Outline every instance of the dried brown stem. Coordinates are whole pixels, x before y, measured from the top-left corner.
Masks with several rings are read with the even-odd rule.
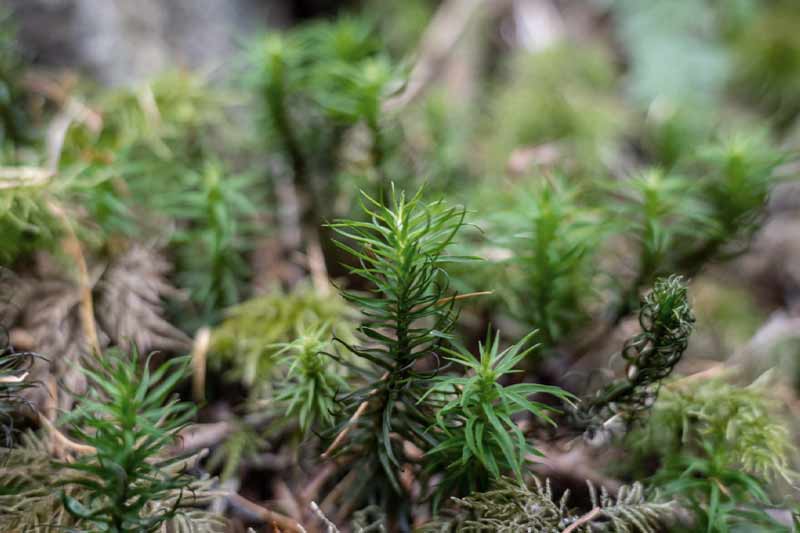
[[[358,407],[356,411],[348,421],[346,425],[322,455],[323,458],[328,458],[332,452],[336,450],[346,438],[354,425],[366,410],[371,399],[378,391],[378,389],[374,389],[362,403]],[[379,381],[383,381],[388,378],[389,373],[385,372]]]
[[[417,56],[417,60],[410,74],[408,82],[403,92],[385,102],[384,109],[388,111],[398,111],[418,98],[442,70],[442,65],[465,32],[476,14],[483,8],[493,3],[482,0],[449,0],[441,4],[422,36]]]
[[[255,503],[237,494],[233,493],[228,495],[229,502],[242,509],[256,517],[264,523],[279,528],[283,531],[294,533],[306,533],[306,529],[296,521],[286,516],[271,510],[261,505]]]
[[[26,379],[29,374],[30,373],[26,372],[19,376],[0,376],[0,383],[21,383]]]
[[[346,426],[335,438],[329,447],[323,452],[322,457],[324,458],[328,458],[332,452],[338,448],[346,438],[354,425],[367,409],[369,402],[371,398],[368,398],[361,403],[355,412],[348,421]],[[371,397],[374,394],[370,394]]]
[[[594,520],[600,513],[602,509],[596,507],[584,515],[574,522],[569,526],[562,531],[562,533],[571,533],[577,530],[581,526]]]
[[[67,253],[74,261],[78,271],[78,279],[81,297],[80,311],[81,323],[86,340],[94,355],[99,356],[101,350],[95,320],[92,292],[92,285],[85,257],[79,240],[72,224],[64,209],[54,201],[50,201],[47,206],[55,216],[60,219],[66,233],[64,248]]]
[[[97,452],[96,448],[89,445],[78,443],[70,439],[58,430],[46,416],[40,414],[39,418],[44,428],[52,437],[54,441],[58,444],[60,449],[67,449],[80,454],[94,454]]]
[[[207,364],[207,356],[210,344],[211,334],[209,327],[204,327],[199,329],[195,337],[191,354],[191,358],[193,370],[193,396],[194,400],[199,402],[205,400],[205,388]]]

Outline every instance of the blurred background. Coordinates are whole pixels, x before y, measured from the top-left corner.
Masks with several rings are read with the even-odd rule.
[[[294,428],[253,416],[274,397],[273,382],[284,374],[276,360],[276,343],[290,342],[308,322],[335,322],[344,336],[352,335],[357,321],[348,305],[332,295],[329,282],[362,290],[324,223],[343,217],[359,218],[359,190],[380,198],[394,186],[467,206],[469,226],[454,244],[458,251],[486,259],[480,265],[450,270],[452,287],[462,293],[493,291],[464,305],[457,334],[471,347],[491,323],[511,342],[537,327],[546,356],[525,369],[536,379],[582,393],[626,370],[610,356],[638,327],[638,301],[658,277],[676,273],[687,277],[698,323],[678,372],[722,374],[736,367],[738,384],[750,384],[771,369],[782,378],[776,399],[793,443],[800,409],[800,185],[800,4],[795,0],[361,0],[0,0],[0,110],[2,167],[29,167],[25,193],[4,199],[15,215],[0,214],[0,260],[9,273],[13,304],[1,314],[16,346],[55,356],[37,364],[36,375],[81,385],[67,361],[86,341],[79,326],[75,275],[64,263],[63,232],[41,206],[55,197],[65,207],[84,252],[97,304],[102,346],[136,344],[141,352],[187,353],[206,334],[209,373],[194,395],[205,400],[198,420],[207,426],[208,470],[253,501],[283,500],[283,512],[304,521],[308,512],[293,508],[286,490],[306,486],[315,469]],[[581,464],[579,477],[632,479],[653,466],[643,460],[624,472],[607,473],[610,455],[564,453],[547,471],[565,487],[580,485],[569,465]],[[227,505],[238,532],[260,524]],[[338,522],[350,517],[332,504],[327,509]],[[58,397],[58,408],[70,409],[72,399]],[[786,497],[789,489],[776,483],[773,493]]]

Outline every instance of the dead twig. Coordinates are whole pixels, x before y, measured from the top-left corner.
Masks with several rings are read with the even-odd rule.
[[[370,398],[362,402],[348,421],[345,427],[335,438],[329,447],[323,452],[322,457],[324,458],[328,458],[332,452],[336,450],[346,438],[354,425],[367,409],[370,399],[377,391],[375,390],[370,393]]]
[[[324,256],[317,232],[313,232],[308,236],[307,253],[307,262],[313,285],[319,294],[324,295],[329,295],[331,288],[331,284],[329,278]]]
[[[51,170],[45,168],[29,166],[22,166],[18,167],[0,167],[0,189],[7,189],[21,187],[33,187],[46,184],[52,178],[54,174]]]
[[[20,383],[24,381],[30,373],[26,372],[19,376],[0,376],[0,383]]]
[[[201,423],[193,424],[182,430],[179,434],[176,446],[170,451],[174,455],[192,452],[206,448],[212,448],[216,446],[231,434],[235,427],[233,423],[226,421],[211,423]]]
[[[442,64],[468,28],[475,15],[485,6],[493,4],[484,0],[448,0],[440,6],[425,31],[421,39],[416,62],[409,76],[408,82],[404,90],[399,94],[387,100],[384,104],[384,110],[391,112],[398,111],[414,101],[435,78],[438,73],[442,71]]]
[[[354,425],[366,410],[371,399],[380,390],[375,388],[362,403],[358,407],[355,412],[348,421],[346,425],[335,438],[329,447],[323,452],[322,457],[326,458],[330,457],[331,453],[337,449],[346,438]],[[388,377],[389,373],[387,372],[382,376],[380,381],[385,381]]]
[[[571,533],[577,530],[581,526],[585,524],[590,522],[600,514],[601,508],[596,507],[584,515],[574,522],[569,526],[562,531],[562,533]]]
[[[80,243],[71,221],[63,208],[54,201],[50,201],[47,206],[55,216],[60,219],[64,228],[66,235],[64,243],[64,249],[73,260],[77,268],[81,299],[80,310],[81,322],[85,338],[94,355],[100,355],[101,349],[95,319],[92,291],[92,284],[84,254]]]
[[[193,397],[195,401],[200,402],[205,399],[205,388],[207,365],[207,354],[209,349],[211,337],[211,330],[207,327],[202,327],[197,331],[192,348],[191,357],[193,372]]]
[[[291,533],[306,533],[306,529],[294,520],[286,516],[271,510],[261,505],[255,503],[237,494],[233,493],[228,495],[228,501],[233,505],[245,511],[249,514],[255,517],[264,523],[269,524]]]
[[[40,414],[39,419],[42,425],[45,429],[58,444],[60,449],[67,449],[80,454],[94,454],[98,451],[92,446],[75,442],[70,439],[58,430],[46,416]]]
[[[324,523],[327,528],[327,533],[339,533],[339,530],[335,524],[328,519],[316,503],[313,500],[310,504],[312,511],[318,519]]]

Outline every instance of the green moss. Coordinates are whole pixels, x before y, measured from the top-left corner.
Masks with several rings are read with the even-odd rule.
[[[274,288],[265,294],[247,301],[228,310],[226,319],[212,333],[210,362],[217,367],[229,368],[226,375],[229,379],[238,381],[257,392],[269,385],[276,362],[276,354],[283,348],[282,344],[295,340],[302,332],[304,327],[320,327],[327,324],[336,335],[344,339],[352,340],[355,328],[355,313],[339,295],[321,293],[309,286],[300,286],[289,292]]]
[[[616,72],[610,56],[602,47],[583,48],[572,43],[552,47],[535,54],[521,52],[515,55],[507,66],[507,81],[494,91],[490,102],[484,131],[487,138],[491,139],[487,147],[490,170],[501,171],[505,166],[513,149],[555,141],[563,142],[580,167],[588,167],[602,158],[603,152],[617,141],[625,122],[625,114],[613,93],[616,83]]]

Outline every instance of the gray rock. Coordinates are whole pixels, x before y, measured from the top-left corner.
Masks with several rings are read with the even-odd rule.
[[[284,27],[288,21],[288,3],[278,0],[0,0],[0,6],[11,9],[18,26],[21,45],[37,64],[48,67],[77,69],[105,84],[120,85],[135,83],[170,68],[188,68],[201,70],[215,77],[223,77],[229,73],[243,41],[255,32],[271,27]]]

